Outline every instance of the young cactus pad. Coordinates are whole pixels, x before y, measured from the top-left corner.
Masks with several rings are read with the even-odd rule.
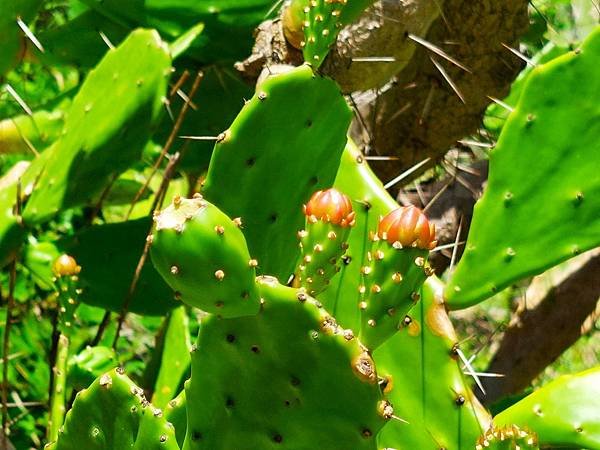
[[[138,387],[118,368],[99,377],[89,388],[79,392],[55,443],[46,446],[46,450],[122,450],[126,449],[137,450],[179,450],[173,427],[167,423],[160,410],[156,409],[144,398],[143,390]]]
[[[490,152],[490,176],[483,198],[477,203],[465,251],[447,287],[448,307],[455,309],[467,307],[491,296],[521,278],[540,273],[552,266],[600,244],[600,178],[596,162],[600,152],[600,28],[596,28],[579,49],[534,69],[525,84],[519,101],[504,127],[496,148]]]
[[[339,263],[347,248],[346,240],[355,221],[355,215],[350,198],[334,188],[323,191],[317,191],[305,206],[306,225],[304,230],[299,231],[298,235],[300,240],[301,257],[296,274],[295,285],[304,287],[311,296],[315,296],[326,289],[330,280],[340,269]]]
[[[152,236],[151,256],[156,269],[176,293],[176,297],[187,304],[222,317],[233,317],[256,314],[260,307],[258,291],[255,282],[255,273],[256,261],[250,257],[244,236],[240,230],[241,222],[230,218],[215,206],[196,195],[193,199],[174,198],[173,203],[155,217],[155,230]]]
[[[139,158],[156,122],[163,112],[163,102],[170,73],[171,61],[167,47],[156,31],[139,29],[133,32],[119,47],[110,50],[94,70],[90,72],[69,109],[62,137],[52,148],[45,167],[23,213],[24,221],[31,226],[46,221],[59,211],[88,203],[107,185],[114,175],[123,171]]]
[[[285,282],[293,272],[299,251],[295,234],[304,224],[301,208],[315,190],[331,186],[335,177],[351,117],[351,112],[335,82],[314,74],[310,66],[302,66],[285,73],[269,77],[257,87],[257,92],[245,106],[215,148],[202,193],[213,203],[231,217],[241,217],[250,252],[259,262],[258,271],[274,276]]]
[[[224,320],[209,316],[203,320],[195,350],[192,354],[192,375],[186,386],[188,410],[188,426],[184,450],[235,450],[320,449],[376,449],[376,435],[393,411],[380,392],[374,362],[350,331],[341,329],[317,302],[300,290],[279,285],[273,277],[259,277],[258,283],[264,303],[258,315]]]
[[[372,234],[373,242],[365,264],[361,269],[363,283],[359,288],[362,297],[359,306],[361,313],[361,341],[372,350],[379,346],[397,332],[404,320],[406,314],[420,298],[419,290],[426,279],[432,272],[427,262],[428,253],[436,244],[434,227],[420,210],[413,206],[398,208],[388,214],[379,221],[377,232]]]
[[[525,427],[536,432],[542,447],[573,447],[600,450],[600,366],[577,374],[563,376],[531,394],[494,417],[494,424],[499,427],[515,424],[521,427]]]
[[[444,284],[433,275],[427,279],[421,291],[422,298],[410,313],[400,331],[376,350],[373,356],[378,365],[380,375],[388,378],[384,392],[395,406],[396,414],[407,421],[408,425],[393,421],[385,427],[379,437],[379,448],[431,450],[473,450],[477,439],[490,427],[491,418],[470,389],[467,377],[463,372],[458,354],[458,339],[444,307],[443,294]]]

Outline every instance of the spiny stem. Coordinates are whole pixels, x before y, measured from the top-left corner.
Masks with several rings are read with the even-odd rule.
[[[68,359],[69,347],[70,342],[68,337],[61,333],[58,340],[55,362],[52,370],[54,375],[53,387],[50,398],[50,413],[47,432],[47,442],[53,442],[57,440],[59,430],[63,423],[66,409],[65,404],[67,363]]]

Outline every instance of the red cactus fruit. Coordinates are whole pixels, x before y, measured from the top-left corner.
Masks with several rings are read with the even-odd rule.
[[[387,240],[390,244],[399,243],[404,247],[413,247],[431,250],[436,246],[437,242],[435,239],[435,228],[434,224],[430,224],[424,213],[418,208],[412,205],[407,207],[401,207],[391,212],[386,216],[380,220],[378,227],[378,238]]]
[[[304,208],[304,212],[307,217],[314,222],[320,220],[344,227],[350,227],[354,225],[355,221],[355,215],[351,201],[346,195],[334,188],[331,188],[324,191],[318,191],[314,193]]]

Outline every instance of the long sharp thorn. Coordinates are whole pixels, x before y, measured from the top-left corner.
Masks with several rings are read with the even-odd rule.
[[[462,145],[479,147],[486,148],[493,148],[494,146],[493,144],[475,141],[473,140],[467,140],[463,139],[463,140],[456,141]]]
[[[463,221],[463,216],[461,215],[457,232],[451,258],[449,270],[449,273],[452,273],[454,268],[458,251],[458,244],[462,229]]]
[[[458,246],[463,245],[467,242],[465,241],[461,241],[457,243],[452,243],[439,246],[434,248],[431,252],[437,252],[443,250],[452,248],[453,249]]]
[[[435,93],[436,83],[432,83],[428,94],[423,107],[420,118],[419,119],[419,125],[423,125],[427,116],[428,116],[430,111],[434,96]]]
[[[412,103],[410,102],[408,102],[401,108],[397,111],[388,119],[387,118],[386,124],[388,124],[397,118],[409,109],[412,105]]]
[[[454,92],[459,98],[463,104],[466,104],[466,100],[456,84],[451,78],[450,76],[439,62],[432,57],[430,59],[436,68],[450,86]]]
[[[25,35],[34,45],[40,52],[44,53],[45,51],[41,43],[40,42],[27,25],[20,17],[17,17],[17,23]]]
[[[354,62],[387,62],[387,63],[396,61],[396,57],[386,57],[382,56],[380,57],[374,56],[372,57],[353,57],[352,60]]]
[[[477,385],[483,394],[486,395],[486,392],[479,378],[473,368],[471,364],[462,351],[459,347],[456,347],[456,351],[460,358],[464,364],[468,373],[474,380]]]
[[[364,159],[367,160],[378,161],[382,161],[399,160],[399,157],[393,156],[365,156]]]
[[[476,375],[481,378],[501,378],[506,376],[504,374],[496,373],[478,372],[475,372]],[[469,375],[471,374],[465,371],[463,372],[465,375]]]
[[[178,89],[176,94],[184,100],[184,102],[189,103],[189,105],[193,110],[197,110],[197,105],[193,102],[190,99],[181,89]]]
[[[204,141],[216,141],[220,139],[220,137],[218,136],[192,136],[184,135],[182,136],[178,136],[178,138],[183,139],[191,140]]]
[[[111,41],[110,40],[103,31],[99,31],[100,36],[105,44],[107,45],[109,49],[113,50],[115,48]]]
[[[521,59],[529,65],[533,67],[537,66],[532,60],[528,58],[517,50],[511,47],[504,43],[500,44],[516,56]]]
[[[14,99],[24,111],[25,111],[27,115],[32,116],[32,111],[29,107],[16,91],[14,89],[9,83],[5,84],[5,89]]]
[[[415,35],[409,32],[408,36],[410,39],[419,44],[455,65],[468,73],[473,73],[470,69],[460,62],[451,56],[446,53],[445,51],[426,40]]]
[[[267,12],[264,16],[263,19],[267,19],[277,8],[278,7],[282,4],[284,0],[277,0],[273,5]]]
[[[405,424],[409,424],[411,423],[404,419],[403,419],[398,416],[394,415],[390,416],[392,419],[396,420]]]
[[[454,179],[450,179],[450,181],[445,184],[429,201],[424,207],[423,210],[424,214],[428,209],[435,204],[435,203],[441,196],[449,187],[451,185],[454,183]]]
[[[506,109],[507,111],[512,112],[514,111],[514,108],[509,105],[501,100],[491,96],[487,96],[488,100],[489,99],[500,106]]]
[[[431,161],[429,157],[424,160],[418,163],[393,179],[385,185],[384,184],[384,189],[388,189],[392,187],[402,181],[425,165]]]

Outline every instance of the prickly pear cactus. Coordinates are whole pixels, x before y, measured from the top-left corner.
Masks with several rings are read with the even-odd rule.
[[[539,450],[536,434],[521,429],[514,425],[501,428],[491,428],[479,439],[475,448],[477,450]]]
[[[494,417],[494,426],[503,427],[515,424],[521,427],[525,427],[537,433],[540,445],[544,448],[550,447],[574,446],[594,450],[600,449],[600,423],[598,419],[598,411],[600,411],[600,366],[574,375],[563,376],[536,391]]]
[[[254,284],[256,261],[250,257],[244,236],[240,229],[242,222],[238,219],[231,219],[216,207],[198,195],[191,199],[175,198],[172,204],[155,217],[155,229],[151,251],[153,263],[161,275],[176,293],[176,297],[187,304],[222,317],[234,317],[256,314],[261,306],[257,288]]]
[[[336,84],[331,80],[315,75],[310,66],[301,66],[282,74],[271,76],[258,86],[256,94],[246,104],[228,130],[223,133],[215,148],[202,192],[206,199],[216,205],[232,218],[241,217],[250,253],[258,262],[257,272],[275,276],[285,283],[293,271],[299,249],[294,233],[303,228],[303,218],[299,212],[314,191],[332,186],[346,140],[346,134],[351,118],[351,112]]]
[[[257,281],[263,303],[258,315],[224,320],[211,316],[204,319],[192,359],[192,376],[186,387],[188,410],[188,423],[184,449],[235,449],[243,450],[288,448],[292,449],[321,448],[376,449],[376,434],[394,412],[380,391],[374,362],[350,331],[341,329],[319,303],[300,290],[279,285],[274,278],[260,276]]]
[[[67,415],[65,423],[56,442],[47,446],[47,450],[80,450],[84,448],[91,450],[112,450],[121,449],[144,450],[179,450],[173,427],[165,420],[160,410],[156,409],[144,398],[143,390],[138,387],[118,368],[101,376],[88,388],[78,393],[72,408]]]
[[[105,187],[113,176],[123,171],[138,159],[155,123],[162,113],[171,62],[167,47],[155,31],[139,29],[135,31],[118,47],[109,51],[96,68],[89,73],[68,112],[62,137],[53,147],[36,188],[32,194],[23,213],[24,221],[30,225],[38,224],[49,219],[60,210],[86,204]],[[136,60],[137,64],[131,64],[132,59]]]
[[[600,154],[600,64],[600,29],[596,29],[578,49],[535,68],[529,76],[517,105],[504,127],[497,145],[490,153],[490,176],[483,198],[477,203],[465,251],[446,290],[449,308],[464,308],[491,296],[520,278],[540,273],[553,265],[600,245],[600,179],[595,162]]]
[[[317,191],[303,208],[306,218],[306,227],[297,233],[300,240],[301,256],[293,285],[304,287],[311,296],[315,296],[327,288],[330,280],[340,269],[340,262],[347,248],[346,240],[355,221],[351,200],[346,195],[333,188],[324,191]]]

